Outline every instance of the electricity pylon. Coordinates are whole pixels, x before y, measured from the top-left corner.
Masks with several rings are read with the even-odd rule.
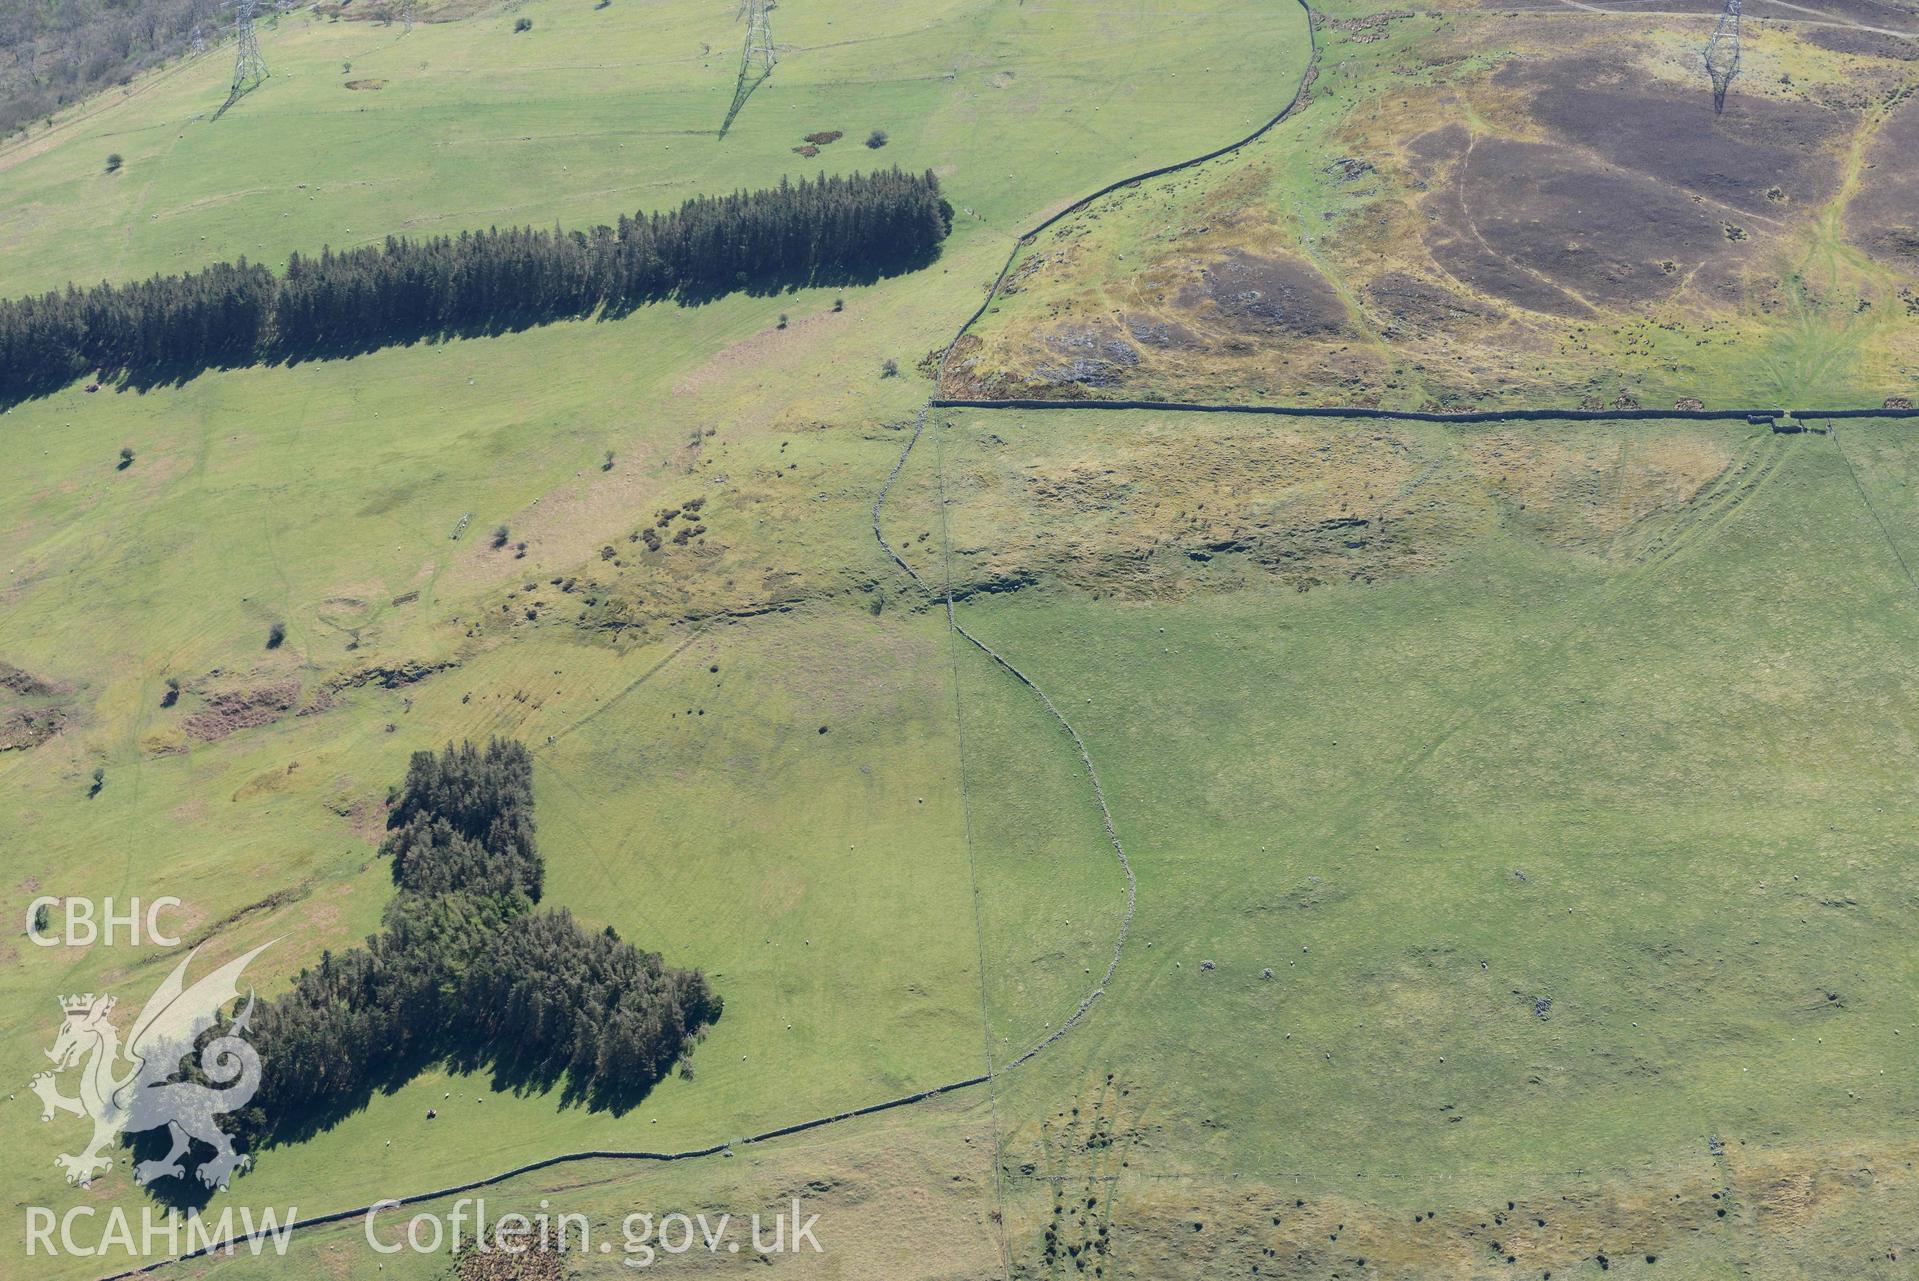
[[[748,27],[735,94],[720,131],[723,138],[751,93],[770,76],[776,62],[768,18],[771,0],[746,0],[745,7]]]
[[[1705,51],[1705,64],[1712,86],[1715,114],[1721,114],[1729,87],[1739,68],[1741,51],[1740,29],[1742,0],[1725,0],[1725,6]]]
[[[247,93],[264,81],[269,74],[258,45],[254,29],[254,0],[235,0],[236,65],[228,99],[214,115],[215,120]]]

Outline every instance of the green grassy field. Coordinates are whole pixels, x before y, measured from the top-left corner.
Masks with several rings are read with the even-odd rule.
[[[266,1152],[231,1197],[315,1213],[459,1182],[565,1150],[694,1148],[1003,1068],[1068,1018],[1111,958],[1125,887],[1070,737],[1035,697],[961,638],[874,543],[870,510],[932,385],[918,365],[977,305],[1020,229],[1103,182],[1219,144],[1284,104],[1306,59],[1297,9],[1214,0],[1108,9],[958,0],[907,9],[840,0],[775,8],[779,67],[719,142],[742,35],[731,8],[544,3],[400,29],[290,15],[261,38],[274,77],[220,119],[222,53],[156,75],[0,150],[0,221],[12,291],[501,222],[577,225],[788,175],[891,163],[937,170],[960,217],[939,264],[868,288],[750,297],[293,367],[235,370],[144,393],[70,390],[0,415],[12,467],[0,470],[0,658],[56,685],[64,732],[0,759],[3,908],[20,921],[35,894],[176,896],[222,956],[279,937],[254,971],[264,990],[375,929],[391,880],[377,853],[384,795],[416,748],[504,733],[531,747],[548,902],[712,976],[727,1012],[678,1077],[619,1118],[433,1071],[306,1143]],[[1716,424],[1550,425],[1511,430],[1109,413],[932,415],[881,516],[887,537],[973,632],[1031,675],[1084,736],[1139,881],[1139,909],[1113,983],[1071,1035],[987,1087],[698,1162],[564,1166],[501,1187],[499,1209],[551,1200],[610,1224],[631,1210],[752,1210],[801,1195],[824,1212],[825,1256],[778,1265],[811,1276],[1517,1276],[1597,1267],[1694,1277],[1899,1276],[1915,1204],[1911,811],[1914,447],[1897,422],[1795,436]],[[8,1189],[16,1205],[139,1207],[125,1169],[75,1191],[51,1167],[80,1124],[41,1126],[26,1090],[68,991],[113,990],[136,1004],[175,961],[164,949],[39,950],[14,933],[0,943]],[[353,1224],[301,1236],[287,1262],[195,1263],[181,1275],[447,1276],[448,1259],[368,1255]],[[1233,177],[1210,168],[1101,212],[1092,235],[1229,207]],[[1333,205],[1312,113],[1263,144],[1261,187]],[[704,535],[650,554],[636,532],[696,497]],[[1406,23],[1341,57],[1385,67],[1420,43]],[[1343,121],[1357,111],[1355,65],[1321,74]],[[759,1269],[756,1259],[687,1257],[682,1272]],[[790,150],[816,129],[846,130],[817,160]],[[34,1275],[100,1276],[100,1261],[56,1259]],[[628,1275],[618,1256],[577,1261],[581,1275]],[[1841,245],[1832,272],[1868,274]]]
[[[1229,134],[1281,92],[1246,93],[1289,64],[1295,78],[1304,52],[1297,10],[1236,0],[1146,4],[1108,12],[945,0],[909,8],[855,3],[791,6],[773,22],[782,63],[723,142],[714,137],[733,92],[743,29],[726,6],[656,3],[609,6],[535,4],[461,21],[400,28],[288,16],[260,37],[272,78],[216,123],[206,119],[224,100],[232,63],[225,48],[134,86],[135,91],[0,151],[0,234],[35,251],[7,281],[12,291],[189,267],[242,254],[277,265],[289,251],[380,242],[386,234],[444,232],[510,222],[580,225],[791,175],[890,164],[938,169],[966,210],[962,228],[1008,232],[1104,181],[1183,156],[1194,133]],[[848,135],[813,160],[792,154],[805,134],[836,128]],[[1217,68],[1213,77],[1160,74],[1195,58]],[[861,142],[876,127],[892,140],[872,154]],[[103,173],[107,153],[125,156],[119,173]],[[534,20],[531,32],[512,34],[519,15]]]
[[[1646,553],[1568,554],[1509,519],[1461,548],[1453,563],[1359,585],[1241,590],[1177,601],[1006,598],[962,606],[962,622],[1019,660],[1076,718],[1104,772],[1141,875],[1141,914],[1112,1009],[1053,1059],[1137,1063],[1167,1108],[1220,1123],[1205,1151],[1189,1135],[1179,1165],[1214,1172],[1406,1172],[1406,1162],[1524,1179],[1530,1168],[1627,1167],[1646,1152],[1703,1153],[1703,1134],[1751,1126],[1777,1142],[1815,1139],[1849,1089],[1867,1084],[1889,1123],[1915,1106],[1900,1029],[1913,1012],[1909,961],[1871,942],[1868,919],[1911,898],[1899,743],[1912,709],[1901,651],[1915,619],[1912,589],[1830,438],[1710,429],[1736,455],[1772,469],[1751,491],[1654,517]],[[985,416],[960,422],[954,468],[1015,475],[1054,450],[1081,447],[1075,423]],[[1900,427],[1850,428],[1869,493]],[[984,501],[955,511],[954,541],[988,544],[1004,514]],[[1699,429],[1609,427],[1622,453]],[[1442,456],[1475,428],[1409,432],[1411,446]],[[1122,459],[1147,414],[1111,423],[1106,456]],[[1538,431],[1545,448],[1580,444],[1582,428]],[[1217,429],[1198,419],[1178,425],[1187,438]],[[1015,458],[988,433],[1020,440]],[[1176,1050],[1156,1038],[1178,1022]]]
[[[1426,465],[1410,501],[1454,529],[1494,516],[1443,563],[1368,563],[1368,582],[1244,585],[1170,596],[1111,572],[1102,592],[1048,587],[961,605],[962,623],[1019,662],[1073,716],[1095,756],[1140,878],[1140,914],[1102,1014],[1008,1082],[1006,1162],[1077,1177],[1120,1156],[1142,1189],[1191,1179],[1230,1240],[1243,1227],[1221,1200],[1332,1198],[1372,1246],[1347,1246],[1395,1275],[1441,1275],[1459,1230],[1402,1240],[1391,1228],[1431,1201],[1451,1220],[1509,1199],[1552,1210],[1520,1252],[1549,1268],[1572,1265],[1587,1244],[1635,1255],[1693,1241],[1686,1275],[1715,1276],[1743,1257],[1754,1275],[1801,1275],[1807,1261],[1748,1234],[1799,1235],[1767,1202],[1771,1163],[1805,1166],[1836,1144],[1882,1172],[1910,1158],[1915,972],[1898,939],[1914,898],[1905,778],[1914,587],[1880,522],[1903,526],[1907,429],[1889,424],[1846,427],[1841,437],[1641,425],[1598,428],[1621,465],[1598,493],[1577,484],[1593,427],[1527,429],[1536,487],[1523,509],[1465,471],[1464,455],[1515,444],[1482,428],[1419,428],[1394,435]],[[1036,482],[1065,458],[1097,451],[1112,484],[1144,501],[1193,440],[1245,430],[1213,418],[1131,414],[1090,417],[993,414],[959,419],[946,449],[954,547],[990,559],[1036,528],[1068,540],[1082,533]],[[1630,459],[1677,445],[1725,451],[1732,465],[1695,494],[1576,549],[1551,534],[1559,519],[1624,500]],[[1117,1147],[1061,1145],[1060,1102],[1087,1109],[1116,1089]],[[1320,477],[1275,475],[1247,521],[1284,530],[1285,499]],[[1848,1205],[1857,1241],[1894,1239],[1886,1210]],[[1727,1223],[1704,1196],[1662,1206],[1656,1191],[1699,1184],[1740,1206]],[[1650,1201],[1640,1216],[1607,1223],[1594,1199]],[[1857,1251],[1833,1275],[1901,1275]],[[1255,1222],[1247,1240],[1305,1235]],[[1132,1252],[1120,1274],[1151,1275],[1152,1263]],[[1904,1172],[1886,1177],[1907,1206],[1914,1190]],[[1176,535],[1151,555],[1186,560]]]
[[[978,1073],[985,1056],[950,656],[943,621],[908,608],[872,541],[865,512],[927,384],[879,376],[883,357],[909,367],[963,319],[1017,227],[1082,189],[1181,154],[1192,129],[1229,134],[1249,105],[1225,83],[1181,84],[1156,69],[1191,56],[1238,68],[1304,54],[1296,18],[1239,5],[1145,6],[1119,15],[958,4],[933,11],[811,6],[779,16],[780,66],[721,144],[711,135],[731,93],[740,27],[696,6],[526,7],[534,30],[515,37],[507,14],[395,29],[288,17],[262,37],[274,78],[215,123],[226,72],[217,56],[160,74],[4,150],[3,234],[24,253],[12,289],[157,270],[511,220],[581,223],[792,174],[892,163],[938,169],[962,214],[941,265],[866,289],[754,298],[294,367],[234,371],[143,394],[70,392],[10,409],[0,654],[63,689],[67,731],[31,752],[6,753],[8,901],[19,918],[35,893],[179,895],[189,927],[236,948],[283,936],[255,970],[266,987],[372,930],[391,886],[375,851],[382,798],[412,750],[471,734],[514,733],[532,745],[550,901],[713,975],[729,1007],[695,1064],[621,1120],[433,1074],[305,1144],[262,1157],[246,1195],[320,1212],[579,1147],[689,1148]],[[9,1072],[23,1084],[55,1027],[59,991],[149,989],[171,961],[164,953],[46,952],[13,938],[4,982]],[[626,536],[691,496],[705,497],[706,538],[649,561]],[[20,1195],[51,1205],[140,1203],[119,1177],[80,1193],[23,1168]],[[21,1145],[49,1145],[31,1096],[17,1090],[0,1123]],[[850,136],[815,161],[791,154],[800,134],[835,126]],[[222,734],[234,699],[270,722]],[[500,523],[529,545],[524,560],[489,546]],[[118,187],[95,182],[107,150],[126,156]],[[168,676],[185,687],[177,707],[160,707]],[[858,144],[872,127],[892,135],[883,152]]]

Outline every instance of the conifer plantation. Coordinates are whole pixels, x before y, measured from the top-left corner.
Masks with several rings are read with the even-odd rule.
[[[490,1067],[499,1083],[541,1088],[564,1081],[567,1098],[621,1111],[680,1063],[723,1006],[699,971],[672,969],[608,931],[587,932],[564,911],[537,911],[543,866],[534,844],[530,756],[519,742],[494,740],[482,751],[471,744],[415,754],[389,818],[390,835],[384,845],[400,890],[367,947],[322,956],[317,966],[301,972],[289,993],[258,1009],[255,1040],[265,1069],[260,1090],[239,1122],[252,1144],[293,1139],[333,1123],[380,1089],[399,1085],[434,1061],[460,1068]]]
[[[243,259],[188,273],[0,301],[0,400],[12,401],[55,391],[90,371],[143,383],[190,377],[208,369],[344,355],[444,336],[477,336],[596,315],[617,315],[669,297],[694,302],[737,291],[855,283],[925,265],[935,256],[952,223],[935,175],[892,171],[825,177],[719,197],[697,196],[670,212],[635,215],[588,231],[496,229],[423,239],[388,237],[382,245],[290,258],[283,275]]]

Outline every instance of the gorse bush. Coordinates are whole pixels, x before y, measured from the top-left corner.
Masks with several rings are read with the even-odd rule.
[[[897,170],[781,183],[777,188],[689,200],[673,212],[636,215],[588,232],[510,228],[417,240],[391,236],[382,245],[291,257],[283,275],[242,259],[182,275],[60,291],[0,303],[0,400],[56,391],[92,368],[142,381],[189,376],[207,369],[350,353],[440,336],[487,334],[598,314],[616,315],[667,297],[702,300],[738,290],[858,282],[930,262],[951,227],[951,212],[932,173],[913,175]]]

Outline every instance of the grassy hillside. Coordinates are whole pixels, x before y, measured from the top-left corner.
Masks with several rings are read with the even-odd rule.
[[[1667,1255],[1686,1242],[1687,1275],[1716,1276],[1736,1258],[1754,1275],[1815,1275],[1796,1245],[1838,1215],[1860,1242],[1893,1240],[1886,1204],[1841,1192],[1832,1152],[1885,1172],[1874,1188],[1908,1206],[1914,970],[1896,940],[1915,902],[1906,789],[1914,586],[1902,562],[1907,434],[1895,424],[1789,437],[1724,428],[1250,428],[1201,416],[989,414],[958,418],[944,449],[956,582],[1037,571],[1034,589],[966,601],[959,621],[1020,664],[1076,722],[1094,755],[1140,879],[1140,906],[1117,982],[1097,1017],[1006,1083],[1004,1165],[1097,1192],[1116,1170],[1132,1232],[1112,1260],[1118,1275],[1150,1275],[1180,1254],[1154,1236],[1204,1221],[1209,1258],[1249,1262],[1277,1243],[1285,1276],[1322,1275],[1364,1256],[1388,1275],[1469,1275],[1470,1254],[1505,1235],[1523,1267],[1568,1268],[1596,1252]],[[1829,1274],[1898,1275],[1893,1261],[1860,1249]],[[1507,1234],[1475,1227],[1507,1199],[1532,1207]],[[1778,1180],[1825,1187],[1816,1205],[1779,1205]],[[1027,1210],[1029,1267],[1043,1275],[1038,1234],[1054,1215]],[[1411,1216],[1436,1206],[1443,1226],[1418,1232]],[[1326,541],[1322,497],[1346,512]],[[1079,906],[1110,904],[1116,875]],[[1019,996],[989,988],[1003,1018]]]
[[[1143,882],[1124,991],[1055,1061],[1132,1067],[1168,1112],[1214,1123],[1184,1137],[1178,1167],[1224,1171],[1406,1171],[1406,1160],[1521,1179],[1529,1168],[1623,1167],[1650,1151],[1704,1150],[1702,1134],[1741,1131],[1774,1144],[1822,1137],[1838,1100],[1870,1080],[1859,1121],[1880,1109],[1885,1140],[1916,1103],[1900,1069],[1912,974],[1869,922],[1909,902],[1899,744],[1912,709],[1900,652],[1915,620],[1912,588],[1830,436],[1615,427],[1606,443],[1623,461],[1592,495],[1574,483],[1590,432],[1567,428],[1512,437],[1432,427],[1392,442],[1432,462],[1410,502],[1443,506],[1446,525],[1482,524],[1438,565],[1383,554],[1355,581],[1161,593],[1109,576],[1114,596],[1001,597],[962,607],[963,623],[1019,660],[1073,714],[1102,768]],[[990,551],[1024,531],[999,503],[1043,517],[1028,477],[1085,448],[1072,424],[982,416],[959,423],[948,475],[979,483],[953,516],[954,544]],[[1632,462],[1677,444],[1726,456],[1726,472],[1601,541],[1575,547],[1541,524],[1579,505],[1609,507],[1633,481]],[[1152,494],[1153,463],[1221,429],[1127,414],[1109,425],[1100,452],[1116,482]],[[1884,483],[1872,449],[1898,439],[1891,427],[1853,429],[1868,493]],[[1259,508],[1275,544],[1299,549],[1279,489]],[[1371,541],[1397,521],[1360,509],[1347,541]],[[1495,486],[1520,477],[1541,484],[1520,512]],[[1210,561],[1254,561],[1258,545]]]
[[[744,31],[730,7],[672,2],[608,6],[536,4],[462,21],[401,28],[289,15],[260,35],[271,79],[215,123],[233,69],[227,48],[152,77],[0,152],[0,228],[11,243],[35,248],[8,281],[11,291],[184,268],[243,254],[278,266],[290,250],[372,243],[397,231],[440,232],[515,222],[577,226],[796,174],[892,164],[941,170],[974,226],[1005,231],[1107,179],[1183,156],[1194,134],[1227,135],[1280,90],[1248,97],[1242,87],[1299,68],[1303,50],[1297,10],[1216,0],[1106,12],[944,0],[908,8],[855,2],[789,6],[772,21],[782,63],[723,142],[714,137],[733,93]],[[807,133],[838,129],[848,135],[812,159],[793,154]],[[1216,67],[1215,77],[1164,74],[1194,59]],[[873,128],[889,132],[887,148],[872,154],[861,143]],[[121,171],[103,172],[109,151],[125,157]]]
[[[376,847],[385,794],[414,748],[505,732],[531,745],[550,901],[713,975],[729,1006],[694,1067],[622,1119],[494,1093],[483,1079],[424,1078],[308,1144],[263,1155],[245,1195],[319,1210],[446,1183],[568,1147],[691,1147],[978,1073],[984,1057],[950,660],[942,621],[906,608],[871,539],[866,511],[926,385],[910,368],[971,309],[1017,226],[1079,190],[1180,154],[1192,129],[1231,133],[1249,106],[1224,85],[1184,85],[1156,71],[1179,58],[1303,59],[1296,14],[1186,5],[1095,15],[978,4],[912,12],[849,4],[780,14],[781,66],[719,143],[742,27],[695,5],[526,6],[530,33],[501,16],[396,30],[289,17],[262,38],[274,77],[215,123],[226,71],[214,57],[157,75],[1,153],[8,243],[33,246],[10,289],[190,267],[203,261],[512,220],[577,224],[799,173],[896,163],[939,170],[961,218],[941,264],[868,289],[756,298],[286,368],[240,370],[142,394],[74,388],[0,417],[21,465],[7,474],[2,655],[55,690],[64,732],[0,760],[12,796],[4,839],[20,856],[4,897],[19,920],[35,894],[180,896],[191,928],[235,949],[281,937],[254,970],[265,986],[370,932],[391,887]],[[164,952],[42,951],[14,938],[4,985],[9,1072],[24,1082],[56,1028],[58,992],[111,989],[136,1003],[172,963]],[[82,1193],[35,1174],[20,1193],[52,1206],[142,1200],[117,1174]],[[688,499],[703,498],[702,535],[649,554],[636,533]],[[0,1123],[23,1147],[76,1142],[19,1090]],[[846,130],[817,160],[792,154],[803,132]],[[873,127],[892,135],[883,151],[859,145]]]
[[[1385,406],[1390,408],[1878,406],[1919,388],[1919,237],[1895,155],[1919,129],[1913,41],[1847,26],[1852,14],[1746,24],[1742,70],[1722,115],[1715,115],[1698,51],[1707,31],[1695,17],[1566,11],[1411,14],[1335,6],[1317,29],[1323,49],[1306,109],[1234,157],[1125,191],[1054,227],[1023,249],[1003,295],[962,347],[948,377],[951,394]]]
[[[400,30],[291,15],[262,37],[273,78],[217,121],[225,55],[173,67],[0,150],[0,225],[20,290],[498,222],[579,225],[794,174],[894,164],[937,171],[960,217],[938,264],[870,287],[648,308],[629,318],[207,376],[145,393],[74,388],[0,414],[14,467],[0,470],[0,658],[31,676],[2,687],[5,879],[0,906],[20,921],[35,894],[176,896],[221,957],[278,938],[253,972],[263,989],[372,930],[393,887],[377,849],[387,792],[413,749],[504,733],[530,746],[549,902],[711,976],[727,1011],[680,1077],[619,1118],[435,1069],[308,1142],[265,1152],[231,1198],[318,1212],[459,1182],[563,1150],[694,1148],[1007,1067],[1073,1013],[1112,957],[1125,886],[1073,739],[1044,702],[947,625],[946,613],[1034,680],[1084,739],[1138,881],[1139,906],[1114,979],[1072,1034],[983,1088],[695,1162],[561,1166],[490,1191],[496,1212],[549,1200],[609,1224],[631,1210],[749,1211],[800,1196],[822,1213],[826,1255],[778,1265],[813,1276],[1511,1276],[1608,1270],[1696,1278],[1897,1277],[1914,1208],[1911,777],[1914,599],[1910,429],[1876,421],[1796,435],[1701,424],[1547,424],[1512,430],[1160,414],[931,413],[877,520],[933,594],[903,577],[874,540],[874,504],[933,388],[925,363],[980,301],[1020,230],[1099,184],[1233,139],[1290,98],[1307,56],[1298,9],[1210,0],[1125,7],[797,0],[772,10],[780,64],[719,141],[744,30],[727,5],[542,3]],[[1448,18],[1331,31],[1312,106],[1258,149],[1061,224],[1108,290],[1133,289],[1136,248],[1197,224],[1274,260],[1306,243],[1259,212],[1273,196],[1357,221],[1325,149],[1372,152],[1364,113],[1390,68],[1473,44]],[[0,1067],[24,1083],[54,1035],[59,993],[109,989],[136,1005],[176,960],[163,949],[44,950],[0,940]],[[81,1137],[15,1089],[0,1110],[16,1204],[142,1206],[123,1167],[85,1191],[62,1186],[49,1158]],[[373,1259],[350,1224],[301,1236],[288,1263],[196,1263],[180,1275],[447,1276],[446,1257]],[[1906,361],[1910,334],[1876,305],[1842,327],[1828,297],[1803,332]],[[983,331],[1084,305],[1085,278],[1033,271]],[[1180,389],[1265,390],[1225,349],[1194,357]],[[1834,270],[1888,300],[1904,278],[1834,240]],[[1858,364],[1763,382],[1722,362],[1726,391],[1824,387]],[[1618,355],[1537,348],[1535,362],[1578,380]],[[765,1266],[701,1253],[671,1266],[704,1274]],[[628,1275],[619,1255],[575,1261],[580,1276]],[[58,1259],[45,1275],[98,1276],[98,1261]],[[847,134],[804,158],[805,133]]]

